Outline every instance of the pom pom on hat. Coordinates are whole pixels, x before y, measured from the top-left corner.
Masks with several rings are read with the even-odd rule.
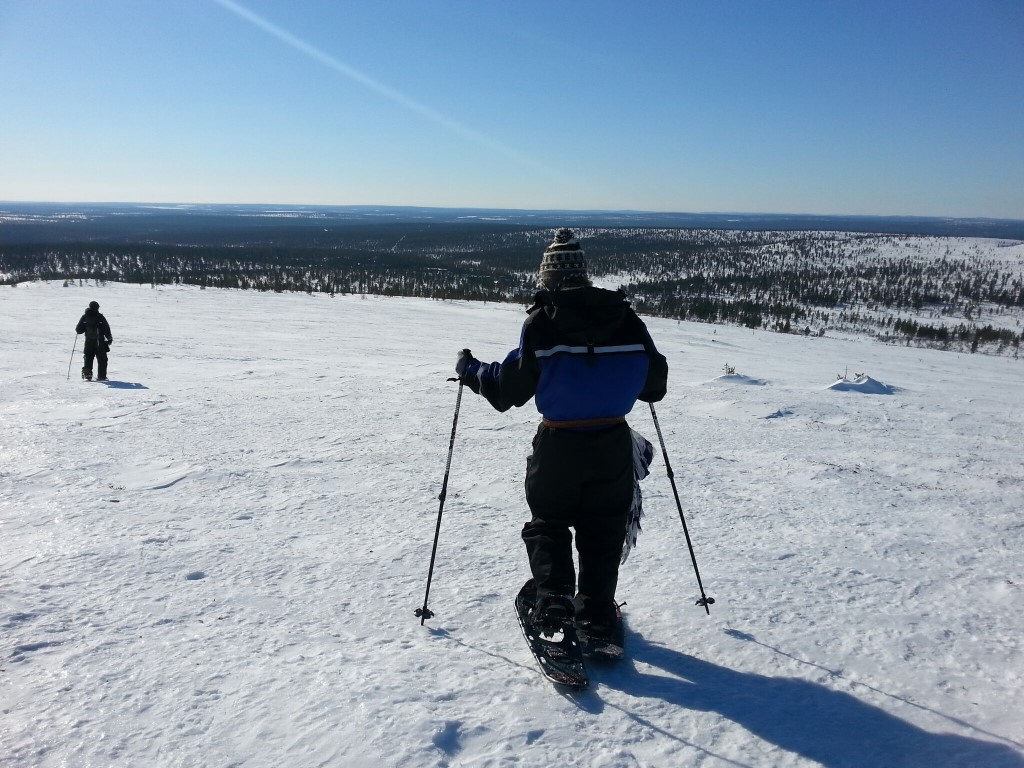
[[[554,240],[545,250],[539,270],[539,283],[541,287],[551,289],[589,285],[585,252],[581,247],[572,230],[567,228],[561,228],[556,232]]]

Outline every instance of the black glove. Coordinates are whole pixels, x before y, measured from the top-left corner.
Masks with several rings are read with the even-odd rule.
[[[109,339],[105,341],[108,347],[112,345],[112,339]]]
[[[481,364],[480,361],[473,357],[470,350],[467,348],[461,350],[458,354],[455,369],[460,382],[465,384],[476,380],[477,373]]]

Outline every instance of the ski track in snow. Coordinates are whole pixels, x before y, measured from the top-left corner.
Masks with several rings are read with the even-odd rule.
[[[692,604],[699,594],[660,452],[643,487],[647,517],[639,543],[622,570],[618,599],[627,601],[629,659],[619,666],[593,667],[591,690],[561,695],[539,676],[516,624],[511,600],[528,573],[519,531],[527,516],[522,488],[524,462],[538,418],[532,405],[500,415],[468,390],[464,392],[426,626],[412,614],[422,603],[457,390],[449,381],[456,351],[468,345],[481,360],[500,360],[517,341],[523,308],[503,305],[120,285],[72,287],[36,282],[0,292],[0,763],[15,766],[540,766],[1024,766],[1024,603],[1020,554],[1024,546],[1020,361],[881,345],[867,340],[798,337],[649,318],[649,328],[670,363],[670,395],[656,406],[707,592],[716,598],[710,617]],[[94,298],[114,328],[109,385],[80,381],[80,342],[66,381],[74,323]],[[630,424],[657,443],[648,408],[639,403]],[[835,388],[836,373],[864,370],[872,385]]]

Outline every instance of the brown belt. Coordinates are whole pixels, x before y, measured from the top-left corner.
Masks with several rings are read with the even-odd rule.
[[[605,426],[623,423],[626,421],[625,416],[618,416],[614,417],[609,417],[590,419],[566,421],[557,421],[546,418],[542,418],[542,424],[550,428],[559,429],[567,429],[598,426]]]

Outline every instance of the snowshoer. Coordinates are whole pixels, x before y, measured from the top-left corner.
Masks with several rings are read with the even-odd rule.
[[[527,460],[525,487],[532,518],[522,532],[537,593],[531,620],[541,628],[571,620],[594,636],[611,629],[616,621],[615,590],[634,488],[634,453],[632,433],[625,419],[637,400],[659,402],[666,394],[668,361],[657,350],[643,321],[633,312],[623,292],[593,287],[588,277],[585,253],[571,229],[561,228],[542,256],[536,299],[521,330],[520,344],[500,362],[482,363],[466,348],[458,353],[456,368],[459,380],[501,412],[526,404],[532,397],[543,418],[533,439],[533,453]],[[579,558],[578,591],[572,551],[573,538],[572,527]]]
[[[84,351],[84,364],[82,370],[82,378],[86,380],[92,380],[93,374],[93,360],[95,356],[98,365],[97,376],[97,381],[107,381],[108,352],[112,341],[111,330],[107,320],[99,311],[99,303],[92,300],[76,327],[76,334],[85,334]]]

